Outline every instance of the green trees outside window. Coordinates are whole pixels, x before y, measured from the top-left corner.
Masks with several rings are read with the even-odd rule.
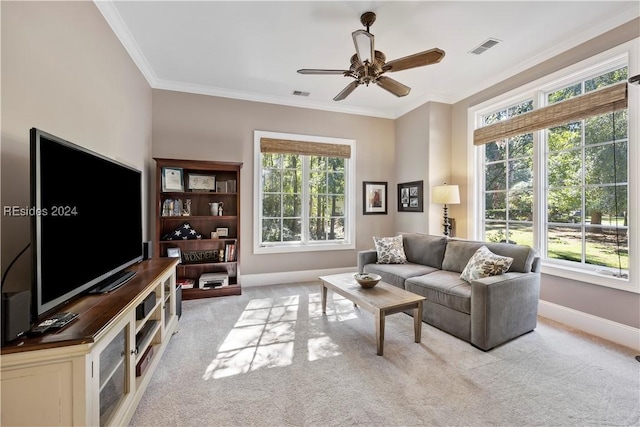
[[[538,132],[539,143],[534,145],[534,134],[526,134],[485,145],[484,161],[485,182],[484,195],[484,219],[485,241],[507,241],[534,246],[533,236],[538,227],[546,249],[546,258],[614,268],[628,269],[628,117],[627,109],[566,124]],[[627,79],[627,67],[622,67],[544,94],[546,105],[565,100]],[[533,110],[533,102],[527,101],[484,117],[485,125]],[[534,203],[537,199],[545,212],[543,216],[534,222]],[[543,174],[541,189],[534,191],[535,174]],[[540,165],[534,168],[535,158],[540,159]]]
[[[516,242],[533,245],[533,134],[529,133],[490,143],[485,146],[485,240],[501,242]],[[484,117],[483,122],[487,125],[519,115],[533,110],[533,101],[529,100],[499,111]]]
[[[282,154],[262,153],[262,208],[261,233],[262,243],[290,242],[295,243],[326,241],[341,241],[345,240],[346,166],[347,159],[335,157],[309,156],[290,154]]]

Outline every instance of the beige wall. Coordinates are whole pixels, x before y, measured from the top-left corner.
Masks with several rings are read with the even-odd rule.
[[[162,90],[153,90],[153,156],[160,158],[176,158],[244,162],[241,174],[241,274],[273,273],[338,268],[355,266],[357,261],[357,251],[373,247],[372,235],[387,235],[393,231],[393,191],[388,191],[389,215],[362,215],[362,181],[388,181],[389,190],[393,190],[394,148],[394,120],[322,111]],[[253,254],[253,155],[253,130],[356,139],[356,250],[315,252],[286,254]]]
[[[443,206],[430,203],[431,187],[445,183],[456,184],[450,180],[451,146],[451,105],[433,102],[429,102],[396,119],[396,153],[395,176],[398,183],[423,180],[424,212],[404,212],[396,213],[395,226],[396,231],[416,232],[443,235]]]
[[[514,89],[640,36],[640,18],[630,22],[532,68],[457,103],[452,108],[452,152],[456,154],[451,163],[451,181],[461,185],[461,204],[452,208],[452,216],[457,218],[460,235],[467,235],[470,225],[464,219],[468,217],[468,206],[465,200],[470,200],[471,190],[467,184],[472,177],[469,174],[470,168],[467,161],[469,152],[472,148],[468,140],[468,108]],[[637,328],[640,328],[640,295],[633,293],[543,274],[541,284],[541,299],[553,303]]]
[[[451,147],[451,104],[435,103],[430,103],[429,129],[429,180],[425,184],[425,208],[429,213],[429,227],[428,231],[430,234],[439,235],[443,234],[443,205],[435,204],[430,203],[431,190],[433,186],[440,185],[444,183],[453,184],[458,184],[451,179],[451,170],[449,166],[454,156]]]
[[[423,212],[397,212],[397,200],[394,196],[393,210],[395,214],[395,232],[412,232],[427,233],[429,229],[429,210],[426,201],[428,194],[429,170],[429,152],[430,148],[429,137],[429,126],[432,103],[427,103],[396,119],[395,135],[396,140],[395,147],[396,156],[394,168],[396,184],[417,181],[423,181]],[[397,195],[397,184],[393,190]]]
[[[151,148],[151,89],[96,7],[93,2],[19,2],[1,1],[1,125],[1,194],[2,206],[28,206],[30,202],[29,155],[29,129],[35,127],[144,171],[145,197],[148,193],[148,171]],[[30,219],[2,216],[1,229],[1,259],[3,272],[14,257],[30,242]],[[7,279],[7,289],[29,288],[29,253],[27,252],[14,267]],[[100,236],[100,227],[97,223],[95,230],[87,230],[88,251],[91,244],[100,244],[101,239],[114,236]],[[144,222],[145,236],[149,236],[148,219]],[[90,191],[91,183],[83,183]],[[150,204],[144,203],[145,213]]]

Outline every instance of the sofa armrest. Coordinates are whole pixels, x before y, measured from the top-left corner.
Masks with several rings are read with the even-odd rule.
[[[375,264],[377,261],[377,251],[372,249],[370,250],[358,251],[358,261],[357,259],[358,271],[359,273],[363,273],[364,266],[368,264]]]
[[[471,343],[485,351],[516,337],[532,330],[537,326],[537,318],[540,284],[540,273],[526,273],[510,272],[502,275],[473,280],[471,284]]]

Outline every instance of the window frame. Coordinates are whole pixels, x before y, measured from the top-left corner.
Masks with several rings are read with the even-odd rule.
[[[512,157],[510,146],[512,137],[506,138],[505,159],[487,162],[491,164],[504,164],[505,180],[505,186],[504,190],[486,190],[486,173],[482,175],[482,184],[481,189],[485,197],[481,198],[480,203],[482,212],[486,212],[486,195],[489,193],[499,194],[504,192],[505,200],[505,218],[498,220],[489,220],[488,224],[497,224],[504,223],[507,234],[511,226],[524,225],[528,225],[533,229],[535,220],[533,217],[531,221],[514,219],[510,217],[510,203],[512,194],[516,192],[511,186],[510,178],[510,163],[531,157],[532,166],[532,170],[535,171],[534,163],[535,159],[535,148],[530,156],[516,156]],[[526,98],[521,102],[505,105],[504,107],[488,114],[493,114],[499,111],[508,110],[514,107],[528,103],[532,104],[532,110],[536,108],[536,104],[532,98]],[[486,232],[487,221],[485,220],[480,222],[481,231],[480,235],[484,236]],[[487,166],[484,162],[485,156],[485,151],[488,144],[484,144],[482,149],[481,164]],[[535,196],[535,177],[531,188],[526,190]],[[480,114],[479,123],[483,123],[487,114]],[[532,146],[535,146],[536,141],[534,132],[532,135]],[[532,213],[536,212],[532,205]],[[508,236],[506,240],[510,240]]]
[[[294,253],[319,251],[348,250],[355,250],[356,184],[356,163],[355,154],[356,140],[351,139],[317,136],[254,130],[254,175],[253,250],[253,254]],[[262,173],[262,154],[260,148],[261,138],[269,138],[331,144],[349,145],[351,153],[349,158],[345,158],[345,237],[343,242],[329,241],[283,242],[277,242],[266,244],[261,244],[262,234],[262,210],[263,190],[261,181]],[[303,197],[302,204],[303,228],[305,221],[309,221],[308,202],[308,193],[306,189],[309,177],[303,173]],[[304,163],[308,163],[309,156],[301,156]]]
[[[468,109],[468,143],[471,148],[468,153],[469,166],[468,183],[470,189],[468,211],[469,217],[476,219],[469,222],[469,235],[475,239],[484,239],[484,146],[473,146],[473,133],[476,128],[483,126],[482,118],[486,115],[532,98],[536,109],[544,105],[545,94],[564,87],[581,79],[613,69],[621,65],[628,65],[628,76],[637,75],[640,71],[640,39],[635,39],[625,43],[535,81],[474,106]],[[640,220],[637,215],[630,215],[628,224],[629,232],[629,275],[627,279],[614,277],[607,268],[567,262],[542,258],[541,263],[542,273],[636,293],[640,293],[640,245],[638,237],[640,233]],[[627,178],[629,199],[628,204],[629,212],[637,212],[640,204],[639,188],[640,174],[640,147],[632,141],[638,141],[640,136],[640,89],[628,91],[628,141],[627,149],[629,174]],[[534,147],[545,145],[545,149],[534,149],[533,169],[534,173],[534,194],[538,194],[545,189],[546,179],[545,153],[546,149],[545,130],[534,132]],[[534,197],[533,225],[534,229],[534,248],[538,249],[541,255],[546,253],[546,197]]]

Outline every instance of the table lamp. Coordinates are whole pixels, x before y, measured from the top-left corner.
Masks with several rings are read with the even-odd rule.
[[[447,185],[445,182],[444,185],[434,186],[432,189],[432,194],[431,199],[432,203],[443,204],[443,216],[444,236],[449,236],[451,229],[451,224],[448,215],[448,210],[447,205],[460,203],[459,189],[458,185]]]

